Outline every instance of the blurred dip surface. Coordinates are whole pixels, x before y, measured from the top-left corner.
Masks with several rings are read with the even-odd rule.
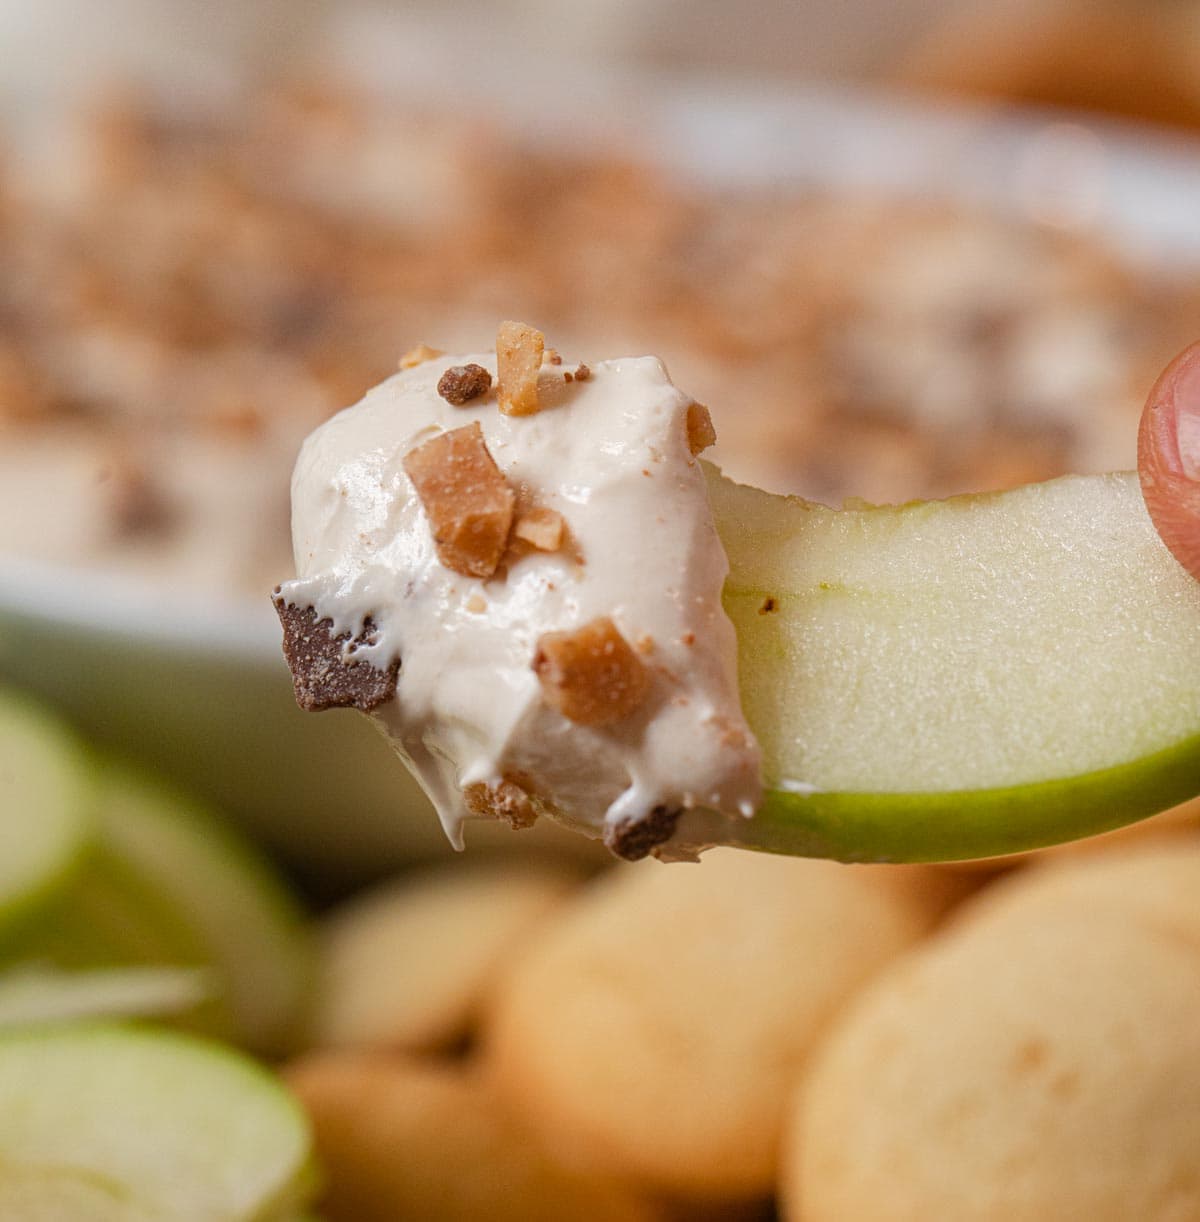
[[[713,406],[719,439],[715,459],[741,478],[835,503],[850,493],[880,502],[1009,485],[1063,472],[1132,465],[1135,412],[1158,367],[1193,335],[1200,308],[1196,285],[1128,264],[1107,240],[1046,205],[1025,216],[861,188],[820,189],[746,175],[741,185],[699,184],[623,142],[552,141],[459,112],[403,107],[324,85],[261,90],[243,109],[184,115],[133,95],[114,96],[84,114],[48,172],[30,176],[16,157],[0,169],[0,554],[137,577],[159,591],[262,593],[289,574],[288,474],[303,436],[393,371],[402,352],[421,341],[450,350],[486,343],[497,317],[528,317],[559,347],[581,355],[660,353],[680,387]]]

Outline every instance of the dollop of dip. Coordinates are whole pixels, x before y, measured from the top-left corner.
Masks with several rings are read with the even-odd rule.
[[[404,358],[401,371],[315,431],[303,446],[292,480],[293,540],[297,576],[275,592],[299,703],[309,709],[354,705],[374,717],[433,800],[451,842],[461,848],[466,818],[503,818],[519,828],[544,813],[605,842],[620,856],[691,856],[696,846],[678,843],[679,814],[698,806],[749,818],[762,798],[760,752],[738,702],[735,632],[720,603],[728,565],[711,513],[698,453],[715,439],[707,410],[676,388],[656,357],[620,358],[587,366],[562,362],[531,327],[505,323],[495,352],[448,357],[424,347]]]

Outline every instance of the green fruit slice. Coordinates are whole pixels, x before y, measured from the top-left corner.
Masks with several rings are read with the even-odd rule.
[[[48,1179],[47,1193],[76,1193],[99,1222],[148,1217],[187,1222],[219,1222],[286,1217],[302,1208],[313,1184],[309,1127],[299,1105],[270,1074],[254,1062],[217,1045],[173,1033],[110,1026],[46,1028],[0,1037],[0,1200],[36,1193],[38,1176]]]
[[[80,858],[89,833],[89,777],[80,749],[68,732],[50,717],[19,697],[0,693],[0,932],[6,932],[65,884]]]
[[[138,1222],[156,1222],[156,1215],[104,1179],[62,1168],[27,1168],[0,1163],[0,1222]]]
[[[297,1040],[311,992],[313,955],[308,928],[300,908],[266,862],[205,807],[134,771],[110,762],[99,763],[93,812],[98,837],[85,869],[21,947],[25,957],[39,955],[66,967],[111,966],[130,963],[192,965],[209,969],[216,994],[214,1002],[192,1016],[200,1027],[266,1053],[286,1052]]]
[[[732,838],[748,847],[849,860],[916,861],[966,859],[1020,851],[1111,829],[1200,794],[1200,587],[1174,561],[1151,528],[1134,474],[1067,478],[1004,492],[892,507],[832,509],[734,484],[710,470],[713,510],[732,565],[724,600],[738,631],[740,684],[746,712],[762,746],[770,793],[752,821],[725,823],[702,811],[689,817],[688,835]]]
[[[133,967],[72,972],[36,966],[20,966],[0,973],[0,1029],[37,1024],[85,1019],[165,1016],[190,1011],[208,998],[212,986],[202,970],[172,967]]]

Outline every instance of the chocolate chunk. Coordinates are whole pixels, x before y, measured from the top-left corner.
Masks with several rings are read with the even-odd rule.
[[[604,834],[604,843],[614,855],[629,861],[637,861],[649,855],[655,848],[669,840],[674,833],[682,811],[658,805],[643,819],[606,827]]]
[[[474,399],[486,394],[491,388],[492,380],[490,372],[486,368],[474,363],[461,366],[453,366],[446,369],[439,380],[437,387],[438,394],[453,406],[462,406]]]
[[[321,711],[332,708],[352,707],[368,712],[393,698],[400,664],[397,659],[385,671],[352,654],[358,647],[376,643],[377,631],[374,622],[368,617],[357,637],[348,632],[334,636],[330,618],[318,619],[316,609],[287,603],[277,590],[272,599],[283,627],[283,651],[292,672],[296,702],[305,711]]]

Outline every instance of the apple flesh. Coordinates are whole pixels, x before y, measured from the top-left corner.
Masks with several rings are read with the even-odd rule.
[[[189,968],[145,966],[79,971],[65,971],[38,965],[17,966],[0,973],[0,1029],[40,1024],[103,1018],[159,1017],[187,1013],[209,998],[214,986],[203,971]]]
[[[921,861],[967,859],[1022,851],[1107,830],[1170,807],[1200,792],[1200,586],[1172,558],[1150,524],[1134,474],[1066,478],[1003,492],[900,506],[833,509],[735,484],[709,469],[710,495],[731,566],[724,601],[737,629],[742,703],[763,748],[769,795],[753,820],[736,822],[697,810],[684,819],[684,835],[699,842],[722,839],[764,850],[860,861]]]
[[[0,1212],[0,1217],[75,1219],[114,1222],[168,1218],[257,1222],[295,1217],[307,1203],[314,1186],[309,1127],[298,1103],[267,1071],[245,1057],[193,1037],[148,1029],[78,1025],[38,1029],[0,1036]]]

